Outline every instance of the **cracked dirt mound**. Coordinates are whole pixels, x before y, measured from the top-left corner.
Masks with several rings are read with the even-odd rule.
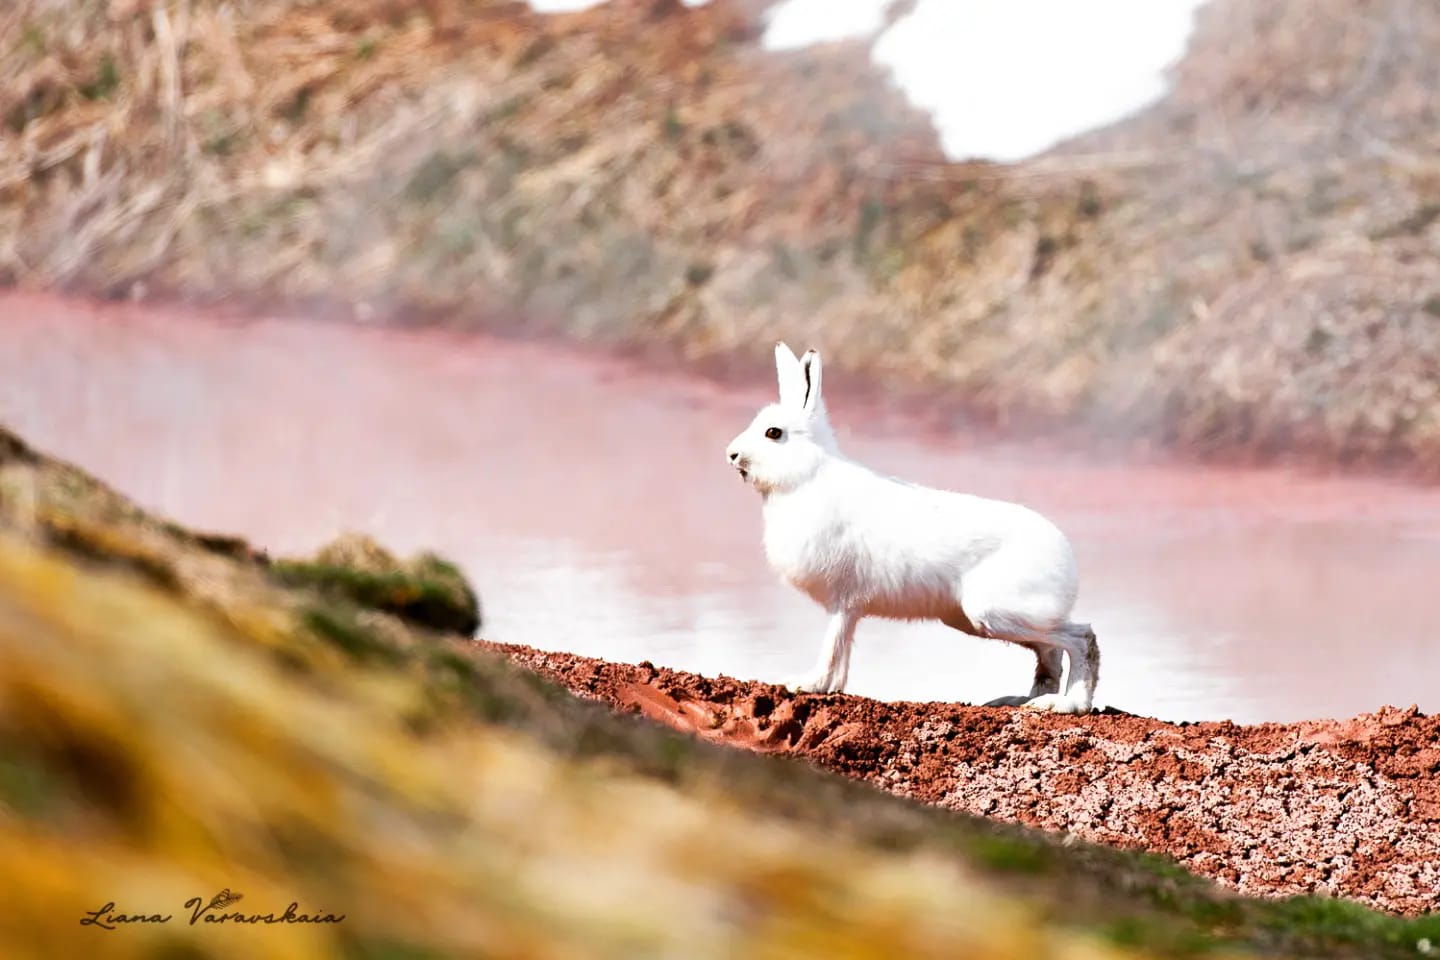
[[[795,695],[775,685],[701,676],[645,664],[628,665],[504,644],[483,644],[576,692],[712,740],[759,751],[795,754],[894,792],[944,807],[1078,835],[1088,840],[1167,854],[1197,873],[1255,895],[1332,894],[1412,916],[1440,908],[1440,719],[1390,707],[1348,720],[1241,726],[1226,722],[1176,724],[1119,713],[1078,718],[946,703],[881,702],[850,695]]]

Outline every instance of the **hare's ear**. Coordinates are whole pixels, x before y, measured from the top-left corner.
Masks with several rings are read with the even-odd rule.
[[[780,405],[800,409],[804,404],[806,392],[806,380],[802,364],[784,342],[777,342],[775,348],[775,357]]]
[[[806,413],[812,415],[822,408],[822,361],[818,351],[811,349],[804,356],[800,362],[804,384],[802,407]]]

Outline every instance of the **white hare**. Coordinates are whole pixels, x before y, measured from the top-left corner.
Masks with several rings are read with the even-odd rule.
[[[1030,694],[992,700],[989,705],[1016,705],[1067,713],[1089,713],[1098,676],[1099,650],[1091,627],[1067,620],[1077,597],[1077,568],[1069,541],[1049,520],[1021,505],[924,487],[878,474],[840,454],[823,405],[821,357],[812,349],[800,360],[781,342],[775,348],[780,401],[764,408],[726,450],[729,463],[762,495],[765,551],[772,568],[830,612],[831,619],[814,673],[790,686],[801,691],[834,692],[844,690],[856,623],[865,616],[916,620],[935,619],[971,635],[1014,642],[1035,652],[1037,665]],[[1061,693],[1062,655],[1069,656],[1069,680]]]

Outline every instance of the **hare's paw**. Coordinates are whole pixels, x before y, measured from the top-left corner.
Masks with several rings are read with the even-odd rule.
[[[989,707],[1015,707],[1022,706],[1030,702],[1034,697],[1027,695],[1014,695],[995,698],[982,705]]]
[[[1091,705],[1075,698],[1066,695],[1056,694],[1047,694],[1031,698],[1021,704],[1022,708],[1064,714],[1087,714],[1091,712]]]
[[[785,687],[793,692],[800,693],[827,693],[840,691],[840,685],[825,674],[808,674],[785,681]]]

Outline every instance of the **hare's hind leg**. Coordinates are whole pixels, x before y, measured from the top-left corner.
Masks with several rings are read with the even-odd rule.
[[[1033,635],[1038,632],[1020,628],[1018,624],[1006,624],[1010,629],[1010,633],[1004,636],[974,624],[962,609],[958,608],[942,618],[942,622],[955,629],[973,636],[1008,640],[1031,650],[1036,655],[1036,666],[1031,691],[1026,695],[1005,696],[986,702],[985,706],[1017,706],[1022,705],[1039,696],[1058,693],[1061,686],[1065,649],[1051,643],[1022,639],[1026,635]]]
[[[1032,698],[1047,694],[1059,693],[1064,661],[1064,651],[1054,646],[1031,644],[1030,648],[1035,654],[1037,661],[1033,683],[1028,697]]]
[[[1092,706],[1094,685],[1098,675],[1099,652],[1093,634],[1087,625],[1065,622],[1046,630],[1024,616],[1006,612],[986,611],[972,617],[978,635],[1012,642],[1034,650],[1037,656],[1037,668],[1032,694],[1026,697],[1004,697],[989,701],[986,705],[1002,706],[1009,705],[1067,713],[1088,713]],[[1070,670],[1065,692],[1059,692],[1059,663],[1062,657],[1069,657]]]
[[[1064,694],[1050,693],[1035,697],[1023,705],[1028,708],[1065,713],[1089,713],[1092,708],[1094,691],[1098,678],[1100,654],[1095,634],[1088,624],[1079,624],[1066,622],[1056,629],[1054,635],[1064,648],[1070,662],[1070,673]]]
[[[1061,684],[1065,651],[1059,647],[1035,643],[1018,643],[1034,652],[1037,661],[1031,689],[1028,694],[999,697],[986,702],[984,706],[1022,706],[1041,696],[1058,694]]]
[[[850,656],[856,626],[860,617],[858,612],[851,610],[833,611],[825,639],[815,666],[810,674],[786,684],[791,690],[798,692],[842,692],[847,682]]]

